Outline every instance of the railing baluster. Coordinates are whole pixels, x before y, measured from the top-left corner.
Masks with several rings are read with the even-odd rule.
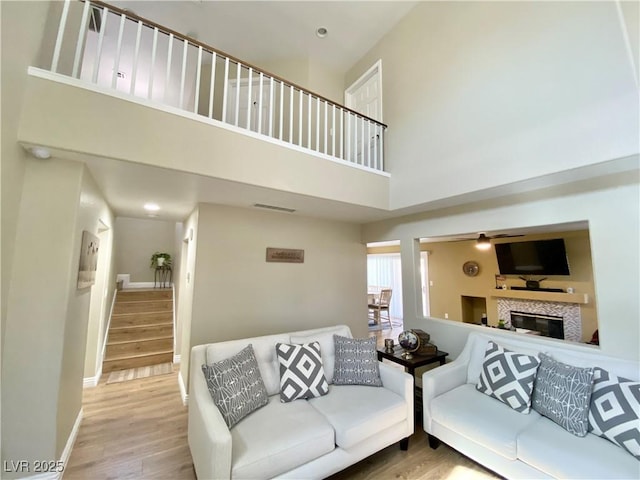
[[[384,127],[380,126],[380,160],[379,169],[380,171],[384,171]]]
[[[84,43],[85,36],[91,5],[87,0],[84,4],[81,23],[78,35],[74,59],[72,74],[72,78],[79,78],[79,68],[82,50],[82,47]]]
[[[198,114],[200,96],[201,80],[201,69],[203,49],[202,46],[199,46],[198,49],[197,67],[196,78],[196,83],[194,103],[194,113]]]
[[[262,72],[260,72],[259,79],[259,89],[258,112],[258,133],[262,134],[262,130],[263,96],[263,84],[264,76]]]
[[[226,123],[227,104],[228,88],[229,61],[229,57],[225,57],[225,62],[224,74],[223,87],[224,85],[223,92],[223,96],[222,117],[222,121]]]
[[[336,157],[335,156],[335,155],[336,139],[335,141],[336,133],[336,107],[334,103],[332,106],[332,123],[331,121],[332,129],[331,134],[332,140],[332,156]]]
[[[186,75],[186,68],[188,52],[188,42],[185,38],[183,41],[183,53],[181,74],[180,89],[179,106],[180,110],[184,108],[184,91]]]
[[[308,137],[307,142],[307,148],[311,149],[312,143],[311,131],[312,127],[312,95],[308,93],[308,114],[307,119],[308,123],[307,128],[307,133]]]
[[[328,104],[325,102],[323,102],[324,106],[324,148],[323,153],[327,154],[328,153],[327,149],[328,139]]]
[[[268,135],[273,138],[273,122],[274,92],[274,81],[273,77],[270,77],[269,94],[269,112]]]
[[[115,60],[114,61],[112,77],[111,88],[116,90],[120,59],[121,53],[124,28],[126,17],[123,13],[120,16],[120,24],[117,43]]]
[[[152,97],[152,93],[154,80],[155,66],[156,56],[157,50],[158,28],[155,26],[154,31],[152,48],[151,61],[151,65],[149,82],[148,93],[148,98],[151,99]]]
[[[367,120],[367,129],[368,131],[367,136],[368,140],[367,145],[367,166],[371,168],[371,150],[372,146],[371,141],[371,122]]]
[[[298,145],[302,147],[303,125],[303,94],[302,90],[299,90],[299,126]]]
[[[378,145],[379,133],[378,135],[379,128],[377,124],[376,124],[374,128],[374,135],[375,135],[373,140],[374,142],[374,168],[378,169]]]
[[[355,115],[353,116],[354,120],[354,130],[353,128],[354,137],[353,141],[354,155],[353,159],[354,163],[358,164],[359,163],[358,158],[358,117]]]
[[[235,108],[235,112],[234,125],[237,126],[239,125],[239,114],[240,94],[241,84],[240,86],[242,66],[238,61],[236,64],[236,85]]]
[[[216,66],[217,56],[216,52],[212,52],[211,74],[210,85],[209,98],[209,102],[208,117],[213,118],[214,94],[215,84],[216,70]]]
[[[251,128],[252,104],[252,79],[253,69],[249,67],[248,79],[248,83],[247,106],[247,120],[246,127],[249,131]]]
[[[293,144],[293,134],[294,112],[293,108],[294,100],[294,91],[295,93],[294,87],[290,85],[289,91],[290,95],[289,104],[289,137],[288,139],[289,143]]]
[[[340,146],[339,150],[340,154],[339,156],[341,159],[345,159],[344,152],[344,110],[340,108]]]
[[[92,83],[97,83],[98,77],[104,37],[109,12],[107,8],[108,7],[104,7],[102,13],[102,22],[98,40],[97,50],[94,62],[94,68],[92,78]]]
[[[346,156],[344,160],[351,161],[352,152],[351,145],[352,140],[351,129],[352,131],[351,122],[351,115],[349,112],[345,112],[347,121],[346,130],[346,143],[345,147],[346,151]]]
[[[134,49],[134,56],[133,60],[131,80],[130,89],[130,94],[133,95],[135,94],[135,86],[137,75],[137,68],[138,64],[140,47],[142,28],[143,25],[141,21],[138,21],[138,26],[136,34],[136,41]]]
[[[279,140],[283,141],[283,119],[284,115],[283,114],[284,92],[284,84],[281,80],[280,83],[280,91],[279,114]]]
[[[58,66],[64,35],[69,10],[70,0],[65,0],[62,12],[53,55],[52,62],[51,70],[53,73],[57,73]]]
[[[320,146],[320,99],[321,98],[317,97],[316,106],[316,151],[320,150],[319,144]]]
[[[170,81],[171,65],[173,45],[173,41],[174,35],[170,33],[169,38],[167,58],[167,65],[165,78],[164,93],[164,99],[167,104],[168,102],[169,87]]]

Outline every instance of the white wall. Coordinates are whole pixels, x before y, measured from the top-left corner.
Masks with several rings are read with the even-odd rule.
[[[421,301],[415,238],[546,225],[588,220],[589,226],[601,351],[609,355],[636,360],[640,359],[640,325],[637,320],[640,316],[640,271],[640,187],[638,181],[638,170],[528,193],[381,222],[365,225],[362,236],[366,242],[401,239],[403,267],[404,318],[408,325],[415,327],[419,325],[427,331],[437,328],[439,333],[433,341],[446,351],[455,351],[464,341],[459,325],[454,327],[455,322],[435,323],[421,318]]]
[[[204,204],[200,204],[198,218],[197,263],[195,267],[193,306],[190,330],[190,345],[347,323],[355,336],[367,335],[366,316],[366,246],[360,242],[360,225],[312,219],[294,215]],[[302,249],[306,252],[303,264],[265,262],[267,247]],[[182,371],[185,376],[186,355],[182,355]]]
[[[145,219],[122,217],[117,217],[115,221],[115,235],[118,246],[116,253],[116,268],[118,274],[130,274],[130,282],[154,282],[154,271],[150,266],[150,258],[155,251],[169,253],[174,259],[175,255],[175,222],[165,221],[154,219]]]
[[[380,58],[383,64],[384,120],[387,124],[385,165],[391,174],[391,209],[402,208],[635,154],[639,151],[639,123],[638,90],[615,2],[561,2],[421,2],[348,72],[346,79],[348,85]],[[635,16],[626,23],[633,29],[631,38],[637,38],[638,21],[636,8]],[[631,8],[624,11],[634,16]]]

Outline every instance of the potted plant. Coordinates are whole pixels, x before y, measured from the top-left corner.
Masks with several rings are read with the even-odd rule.
[[[167,267],[171,267],[171,255],[167,253],[161,252],[155,252],[151,257],[151,261],[150,268]]]

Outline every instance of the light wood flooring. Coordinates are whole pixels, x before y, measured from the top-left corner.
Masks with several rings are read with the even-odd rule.
[[[106,385],[106,374],[97,387],[84,389],[84,417],[63,479],[101,480],[114,479],[161,479],[190,480],[195,479],[187,438],[187,407],[182,405],[177,379],[177,369],[171,374]],[[411,438],[408,451],[401,451],[397,443],[331,477],[331,480],[356,479],[411,479],[482,480],[499,478],[444,444],[436,450],[430,449],[418,418],[415,433]],[[380,333],[379,342],[383,343],[383,334],[397,339],[397,333],[389,329]]]

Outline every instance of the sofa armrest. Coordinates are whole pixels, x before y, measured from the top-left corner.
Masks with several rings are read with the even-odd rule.
[[[384,387],[404,398],[407,403],[407,436],[411,435],[414,431],[414,378],[402,369],[388,365],[382,362],[378,362],[380,375]]]
[[[190,367],[191,368],[188,416],[188,441],[197,477],[201,479],[229,479],[231,475],[232,447],[232,439],[231,434],[221,414],[213,402],[207,386],[205,378],[201,370],[201,366],[204,362],[200,357],[199,352],[192,352]]]
[[[427,433],[432,433],[431,420],[431,403],[433,399],[453,389],[466,383],[467,378],[468,362],[461,360],[457,360],[453,362],[426,372],[422,375],[423,415],[423,427]]]

